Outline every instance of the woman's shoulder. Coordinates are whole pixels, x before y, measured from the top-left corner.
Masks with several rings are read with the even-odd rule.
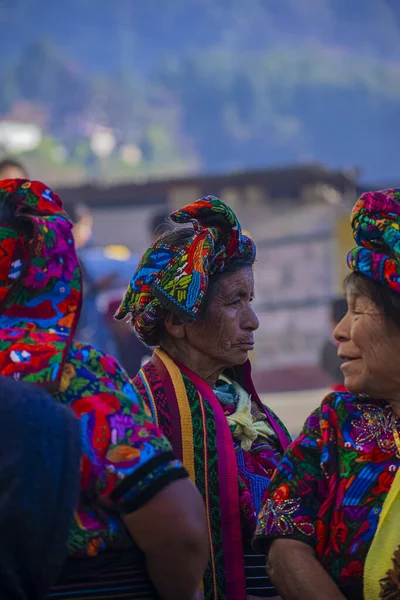
[[[330,392],[324,397],[319,405],[306,417],[304,428],[309,430],[318,431],[327,423],[336,424],[355,410],[357,403],[358,397],[348,392]]]
[[[100,371],[110,372],[111,374],[119,373],[129,381],[129,377],[126,372],[120,364],[117,359],[99,349],[98,347],[77,341],[74,341],[70,346],[67,357],[67,362],[71,361],[76,362],[83,363],[86,365],[90,365],[91,368],[96,368]]]
[[[71,345],[66,358],[60,383],[60,393],[71,392],[81,395],[85,392],[96,393],[102,392],[115,393],[122,393],[133,401],[138,401],[138,393],[127,373],[115,358],[107,354],[96,347],[86,344],[74,341]]]
[[[365,395],[355,395],[349,392],[341,392],[331,392],[326,395],[319,406],[313,414],[315,416],[319,416],[320,420],[333,421],[337,424],[353,416],[362,412],[364,406],[366,407],[376,403]]]
[[[321,408],[328,406],[334,409],[340,406],[349,406],[353,405],[357,401],[359,397],[348,392],[337,391],[333,391],[326,394],[321,403]]]
[[[324,432],[331,431],[340,431],[345,424],[352,421],[354,417],[360,411],[359,402],[363,399],[348,392],[329,392],[323,399],[320,404],[306,419],[300,436],[294,442],[301,445],[308,444],[310,439],[317,440],[325,439]],[[314,444],[316,448],[318,444]]]
[[[364,406],[376,405],[377,407],[382,405],[383,401],[378,399],[376,400],[371,398],[365,394],[353,394],[347,391],[335,391],[327,394],[322,401],[320,406],[323,410],[324,407],[329,407],[334,410],[343,409],[347,410],[351,412],[358,410]]]

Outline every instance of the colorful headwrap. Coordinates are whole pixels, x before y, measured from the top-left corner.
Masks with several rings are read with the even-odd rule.
[[[352,214],[352,223],[353,233],[357,246],[348,254],[348,264],[351,269],[359,272],[371,279],[387,286],[395,292],[400,293],[400,189],[390,189],[374,192],[369,192],[362,195],[355,205]]]
[[[63,208],[60,198],[42,183],[28,180],[2,180],[0,184],[0,318],[0,374],[33,382],[55,391],[62,373],[62,367],[78,321],[81,303],[81,274],[72,236],[72,224]],[[7,214],[11,208],[14,215],[11,221]],[[19,225],[24,223],[28,229],[20,231]]]
[[[192,223],[194,230],[193,235],[182,248],[165,244],[162,239],[152,244],[144,254],[115,317],[120,320],[131,314],[134,327],[139,338],[152,346],[158,324],[164,319],[168,311],[174,313],[184,321],[193,321],[197,319],[207,291],[210,276],[224,271],[232,258],[242,258],[254,262],[256,249],[251,239],[242,234],[241,228],[234,211],[217,197],[207,196],[182,208],[171,215],[171,219],[177,223]]]

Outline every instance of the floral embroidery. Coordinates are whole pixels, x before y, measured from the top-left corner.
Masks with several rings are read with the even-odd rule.
[[[116,360],[92,347],[75,342],[70,349],[61,379],[60,391],[56,396],[57,400],[71,407],[80,419],[82,439],[82,490],[85,496],[100,499],[102,504],[117,503],[122,509],[126,506],[140,507],[142,497],[148,496],[148,491],[157,479],[162,487],[172,479],[187,476],[180,462],[171,458],[171,447],[144,409],[143,403],[125,372],[121,369]],[[94,513],[92,504],[87,505],[83,503],[78,509],[70,534],[69,553],[74,556],[91,556],[107,549],[131,543],[120,520],[110,513],[98,510]],[[119,483],[131,476],[131,484],[121,495],[118,490]],[[146,470],[146,465],[156,457],[162,459],[155,469]],[[141,476],[136,481],[135,472],[141,468]],[[111,378],[114,385],[112,390],[107,384]]]
[[[70,555],[87,556],[104,550],[132,546],[133,542],[124,529],[115,507],[116,502],[121,510],[140,506],[171,480],[188,476],[179,462],[174,460],[170,445],[152,422],[128,377],[115,360],[92,347],[72,342],[81,302],[81,273],[72,238],[72,227],[60,198],[40,182],[17,180],[2,180],[0,186],[0,204],[15,206],[15,218],[29,222],[31,231],[28,236],[4,221],[0,229],[0,374],[46,387],[54,393],[55,399],[70,407],[80,419],[82,449],[81,472],[81,502],[72,525],[69,543]],[[103,509],[106,504],[115,511]]]
[[[284,500],[276,503],[271,499],[267,501],[266,507],[260,514],[260,522],[266,535],[278,532],[284,536],[292,534],[296,531],[308,536],[315,535],[315,529],[313,523],[294,517],[300,507],[300,499],[294,499]]]
[[[313,544],[318,557],[333,579],[340,585],[362,581],[365,559],[377,529],[382,506],[392,485],[400,464],[393,438],[393,429],[396,419],[389,405],[382,401],[355,397],[348,393],[334,393],[327,396],[320,406],[308,419],[299,437],[289,447],[275,473],[264,497],[263,507],[259,516],[255,544],[264,538],[288,537]]]
[[[387,453],[392,453],[395,449],[395,442],[393,438],[393,428],[399,420],[390,408],[383,409],[372,405],[364,405],[356,404],[357,407],[361,414],[361,419],[356,419],[351,422],[355,433],[355,440],[358,447],[362,447],[371,444],[376,443],[382,452]]]

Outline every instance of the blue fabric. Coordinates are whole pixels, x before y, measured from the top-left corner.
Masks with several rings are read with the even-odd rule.
[[[0,376],[0,600],[41,600],[58,575],[66,557],[68,530],[79,497],[80,481],[80,433],[78,421],[70,410],[60,405],[48,394],[35,386]]]

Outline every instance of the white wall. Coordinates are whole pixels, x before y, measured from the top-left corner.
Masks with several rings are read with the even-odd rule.
[[[149,244],[150,233],[149,228],[149,221],[154,213],[161,211],[166,207],[163,206],[150,206],[152,207],[128,208],[122,208],[115,209],[111,207],[106,209],[94,209],[93,213],[94,217],[94,229],[93,233],[95,242],[100,245],[119,244],[125,245],[131,249],[134,253],[143,253]]]

